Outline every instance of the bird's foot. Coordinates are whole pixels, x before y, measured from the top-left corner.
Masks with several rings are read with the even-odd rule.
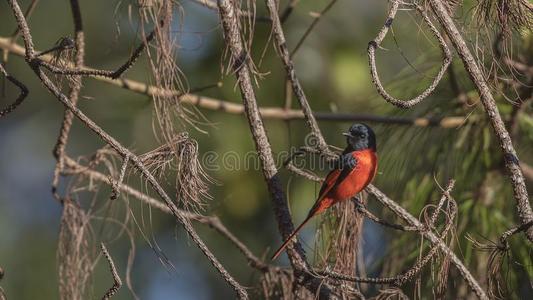
[[[364,204],[359,196],[356,196],[352,198],[352,202],[354,203],[355,207],[356,210],[359,211],[366,209],[366,205]]]

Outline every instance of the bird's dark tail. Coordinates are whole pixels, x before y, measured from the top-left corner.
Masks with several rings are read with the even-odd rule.
[[[290,235],[285,241],[274,254],[271,259],[271,260],[275,260],[284,250],[288,245],[292,239],[302,228],[302,227],[316,214],[312,213],[308,215],[308,216]]]

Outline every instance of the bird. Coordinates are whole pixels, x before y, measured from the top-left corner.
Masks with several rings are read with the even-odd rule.
[[[355,196],[365,188],[375,177],[377,170],[378,159],[376,149],[376,136],[372,129],[367,124],[352,124],[347,132],[343,133],[346,138],[347,146],[334,163],[334,167],[326,177],[322,185],[317,199],[304,220],[288,237],[270,259],[274,260],[283,252],[293,238],[311,218],[323,212],[336,203],[347,200]]]

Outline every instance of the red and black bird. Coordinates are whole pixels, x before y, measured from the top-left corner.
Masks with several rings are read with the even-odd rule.
[[[322,212],[338,202],[350,199],[363,190],[373,179],[376,173],[377,169],[376,138],[372,129],[368,126],[364,124],[355,124],[350,127],[348,132],[343,134],[347,140],[347,146],[335,163],[335,167],[327,176],[320,190],[318,198],[305,219],[286,240],[274,254],[271,259],[276,259],[284,250],[293,238],[312,217]]]

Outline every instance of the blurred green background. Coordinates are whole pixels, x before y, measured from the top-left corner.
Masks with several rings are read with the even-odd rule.
[[[368,123],[377,131],[380,165],[375,184],[417,217],[424,204],[437,202],[439,192],[437,183],[444,185],[449,178],[456,178],[457,184],[453,194],[459,205],[455,250],[476,277],[485,285],[487,254],[474,249],[465,236],[470,233],[477,240],[496,240],[500,234],[517,223],[511,187],[502,170],[502,159],[497,143],[470,82],[456,56],[453,65],[460,87],[475,105],[463,105],[451,88],[449,77],[445,77],[433,95],[411,110],[396,109],[379,97],[370,80],[366,48],[386,19],[387,1],[360,0],[352,1],[343,0],[336,3],[306,40],[295,57],[296,70],[314,110],[405,117],[434,117],[469,116],[465,124],[457,128],[419,127],[392,124]],[[43,88],[21,57],[9,56],[7,71],[29,86],[30,96],[14,113],[0,120],[0,265],[7,273],[0,283],[9,299],[54,299],[58,297],[56,255],[61,205],[54,200],[50,191],[55,162],[52,153],[63,115],[63,106]],[[233,151],[239,158],[255,150],[244,116],[200,109],[210,123],[201,125],[206,134],[188,127],[189,134],[198,141],[201,154],[211,151],[219,154],[218,167],[207,171],[220,184],[213,184],[207,213],[217,215],[257,255],[267,257],[280,242],[269,197],[260,170],[224,166],[223,155]],[[233,298],[233,293],[171,217],[138,205],[135,199],[130,199],[133,214],[140,224],[135,232],[136,256],[131,276],[135,292],[143,299],[210,299]],[[222,73],[224,44],[217,13],[191,1],[177,1],[181,11],[174,17],[178,63],[190,89],[222,82],[224,86],[201,91],[202,95],[239,103],[240,95],[233,76]],[[392,34],[387,37],[377,57],[380,76],[386,87],[395,96],[406,98],[421,92],[431,81],[439,67],[441,56],[438,46],[414,12],[401,11],[394,22]],[[151,121],[155,117],[151,98],[90,79],[84,79],[80,106],[84,112],[122,143],[140,154],[158,146]],[[87,48],[86,64],[95,68],[114,69],[126,60],[135,43],[139,21],[128,17],[129,1],[81,1]],[[369,275],[398,273],[416,259],[419,242],[413,234],[397,234],[366,221],[362,244]],[[283,107],[284,103],[284,71],[269,39],[269,23],[256,23],[252,56],[263,76],[256,89],[259,105]],[[36,48],[42,50],[52,47],[59,38],[73,34],[69,1],[50,0],[39,3],[29,22]],[[504,267],[513,298],[532,297],[531,246],[522,234],[512,238],[510,257]],[[206,226],[195,225],[203,239],[233,275],[252,291],[259,277],[232,245]],[[319,186],[282,170],[282,178],[296,223],[302,220],[315,199]],[[279,153],[303,145],[307,129],[302,121],[265,120],[274,152]],[[308,13],[320,11],[329,1],[301,1],[283,27],[291,50],[314,19]],[[117,229],[97,222],[94,229],[95,241],[106,242],[121,274],[125,271],[130,244],[126,236],[114,239]],[[90,155],[104,144],[76,120],[67,150],[71,157]],[[532,166],[533,122],[530,105],[520,116],[515,144],[521,160]],[[318,121],[329,144],[344,148],[344,140],[340,133],[349,127],[350,122]],[[112,282],[105,261],[99,260],[90,297],[99,299]],[[14,19],[6,2],[0,2],[0,36],[9,37],[15,29]],[[467,25],[469,41],[475,41],[476,29],[472,25],[471,1],[457,11],[457,21]],[[150,83],[149,67],[144,58],[124,76]],[[516,37],[518,51],[527,56],[531,47],[531,31]],[[311,254],[315,227],[311,224],[301,234],[307,252]],[[450,297],[465,297],[464,284],[457,276],[451,284]],[[497,99],[504,118],[510,115],[513,105],[498,92]],[[16,90],[7,83],[0,103],[4,107],[16,94]],[[370,200],[369,209],[394,221],[392,214]],[[131,299],[132,295],[124,285],[115,299]],[[266,15],[265,3],[258,1],[257,15]],[[174,267],[168,267],[159,261],[164,254]],[[95,195],[105,200],[110,190],[104,189]],[[91,200],[92,195],[78,195],[80,202]],[[424,298],[432,298],[431,290],[425,285]],[[406,286],[407,295],[412,295],[412,284]],[[118,220],[129,212],[116,212]],[[23,8],[31,1],[20,1]],[[288,1],[280,1],[283,9]],[[259,61],[266,46],[265,57]]]

